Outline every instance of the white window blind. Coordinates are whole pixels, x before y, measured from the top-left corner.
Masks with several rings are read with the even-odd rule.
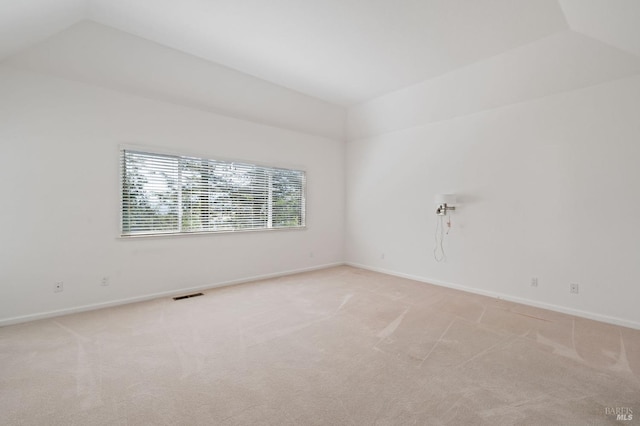
[[[305,227],[305,171],[260,166],[246,163],[220,161],[200,158],[150,153],[121,149],[122,197],[122,236],[177,233],[212,232],[288,228]]]

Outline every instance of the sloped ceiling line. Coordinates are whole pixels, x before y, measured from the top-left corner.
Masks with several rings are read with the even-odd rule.
[[[477,0],[471,2],[452,2],[448,0],[398,0],[391,2],[363,2],[359,0],[330,0],[302,2],[295,0],[245,0],[241,2],[229,0],[62,0],[0,0],[0,61],[48,38],[84,19],[90,19],[100,23],[337,105],[351,106],[399,89],[431,79],[546,37],[571,29],[640,56],[640,3],[636,0]]]

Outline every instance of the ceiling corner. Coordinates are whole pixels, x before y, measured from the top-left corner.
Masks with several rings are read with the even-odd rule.
[[[4,61],[8,57],[45,40],[87,17],[87,5],[85,0],[56,0],[55,2],[47,0],[14,1],[8,0],[0,0],[0,61]]]
[[[558,0],[567,21],[571,30],[593,38],[634,55],[640,56],[640,1],[636,0]]]

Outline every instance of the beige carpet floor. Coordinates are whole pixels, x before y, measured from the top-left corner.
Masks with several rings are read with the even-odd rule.
[[[161,299],[0,328],[0,425],[423,425],[563,425],[640,424],[640,331],[632,330],[345,266],[207,291],[203,296],[177,301]],[[615,409],[633,420],[616,420]]]

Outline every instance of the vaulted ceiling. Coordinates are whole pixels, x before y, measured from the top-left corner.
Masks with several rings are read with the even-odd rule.
[[[0,61],[48,38],[80,21],[88,19],[329,102],[345,106],[356,104],[404,87],[437,77],[460,68],[568,30],[574,31],[631,54],[640,55],[640,1],[634,0],[269,0],[0,0]]]

